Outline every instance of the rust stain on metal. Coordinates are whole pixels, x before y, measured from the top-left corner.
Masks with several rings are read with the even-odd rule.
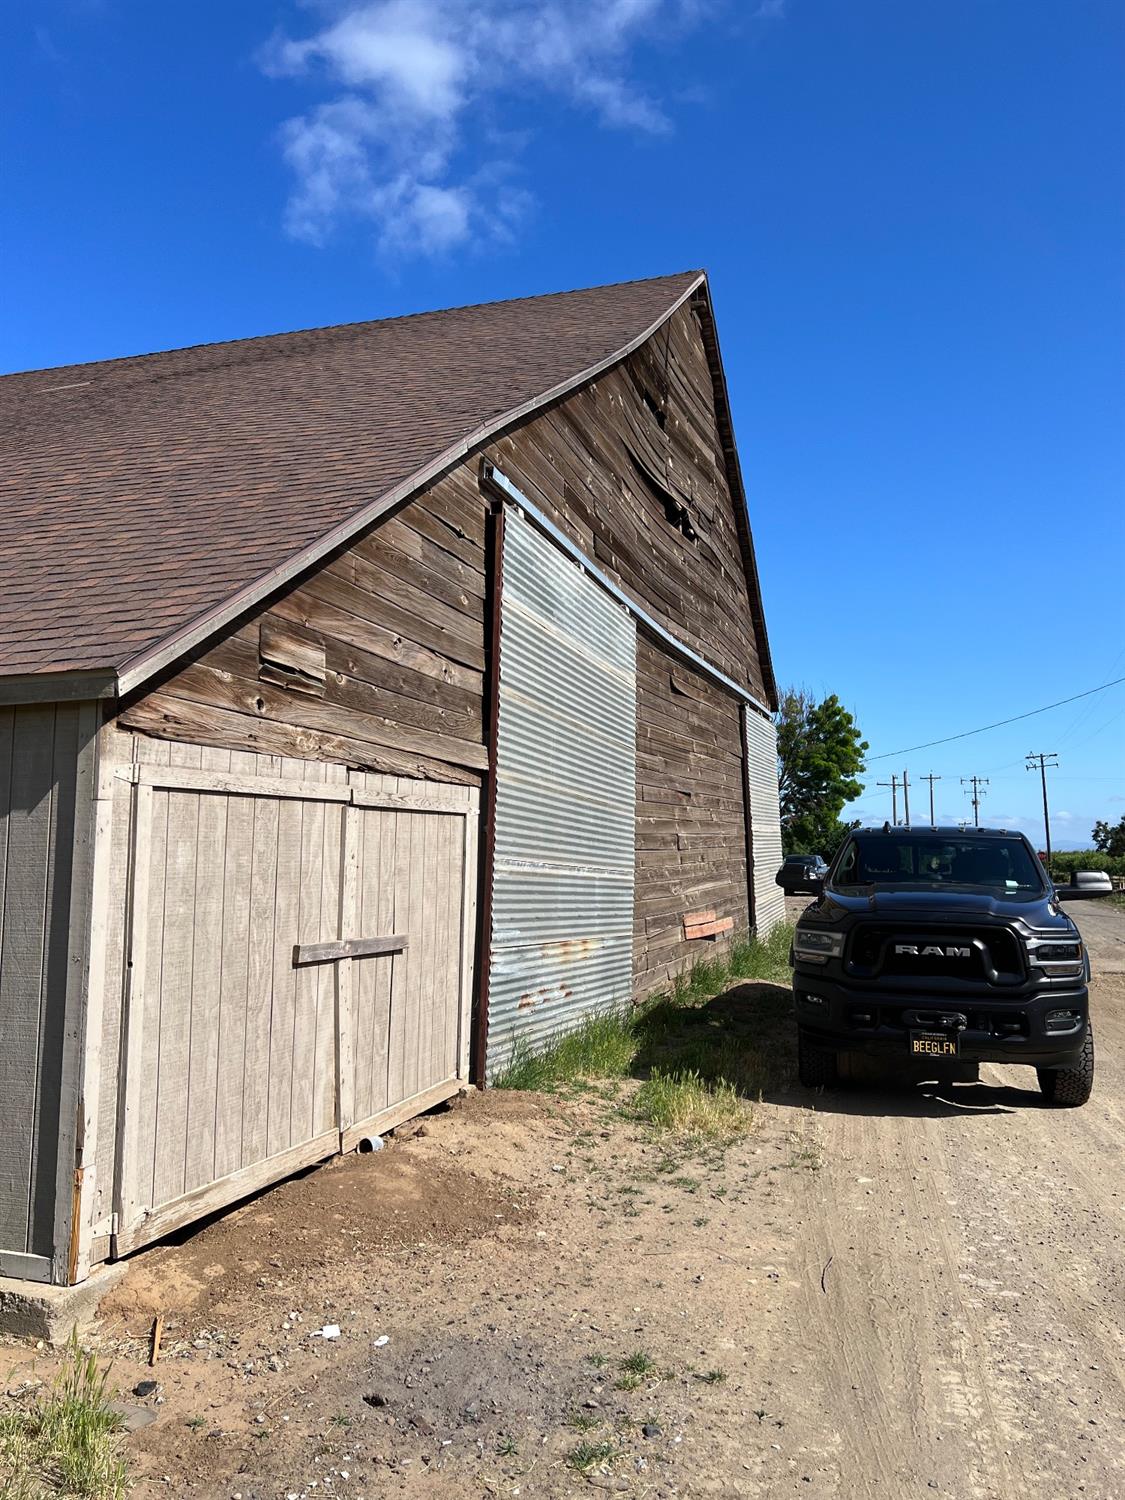
[[[543,944],[540,951],[543,958],[556,959],[567,963],[580,961],[597,951],[601,945],[600,939],[591,937],[558,940]]]

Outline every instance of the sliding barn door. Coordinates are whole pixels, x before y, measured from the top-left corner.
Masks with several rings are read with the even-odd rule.
[[[534,1049],[593,1014],[628,1004],[632,998],[636,791],[636,629],[630,616],[513,509],[506,511],[504,525],[488,1057],[490,1075],[524,1047]]]

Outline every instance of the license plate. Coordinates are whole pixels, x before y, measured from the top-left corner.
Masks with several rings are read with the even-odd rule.
[[[909,1037],[911,1055],[932,1058],[954,1058],[958,1056],[958,1033],[939,1031],[913,1031]]]

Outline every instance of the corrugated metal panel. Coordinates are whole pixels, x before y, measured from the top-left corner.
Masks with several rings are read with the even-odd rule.
[[[749,793],[753,863],[754,924],[758,934],[763,936],[785,918],[784,894],[776,883],[776,874],[783,861],[780,824],[776,732],[770,719],[748,708],[743,711]]]
[[[635,840],[636,628],[627,613],[513,510],[505,519],[488,1054],[489,1074],[505,1064],[517,1041],[534,1048],[593,1013],[631,1000]]]

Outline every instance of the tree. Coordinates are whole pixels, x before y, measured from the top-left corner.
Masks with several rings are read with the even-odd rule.
[[[844,805],[864,789],[856,778],[864,769],[864,753],[867,748],[853,717],[833,694],[818,702],[807,691],[789,688],[782,696],[775,720],[778,737],[778,769],[783,849],[785,853],[820,853],[830,859],[851,826],[839,821]]]
[[[1104,820],[1096,822],[1092,831],[1092,836],[1095,848],[1098,852],[1113,856],[1125,856],[1125,815],[1117,825],[1110,825]]]

